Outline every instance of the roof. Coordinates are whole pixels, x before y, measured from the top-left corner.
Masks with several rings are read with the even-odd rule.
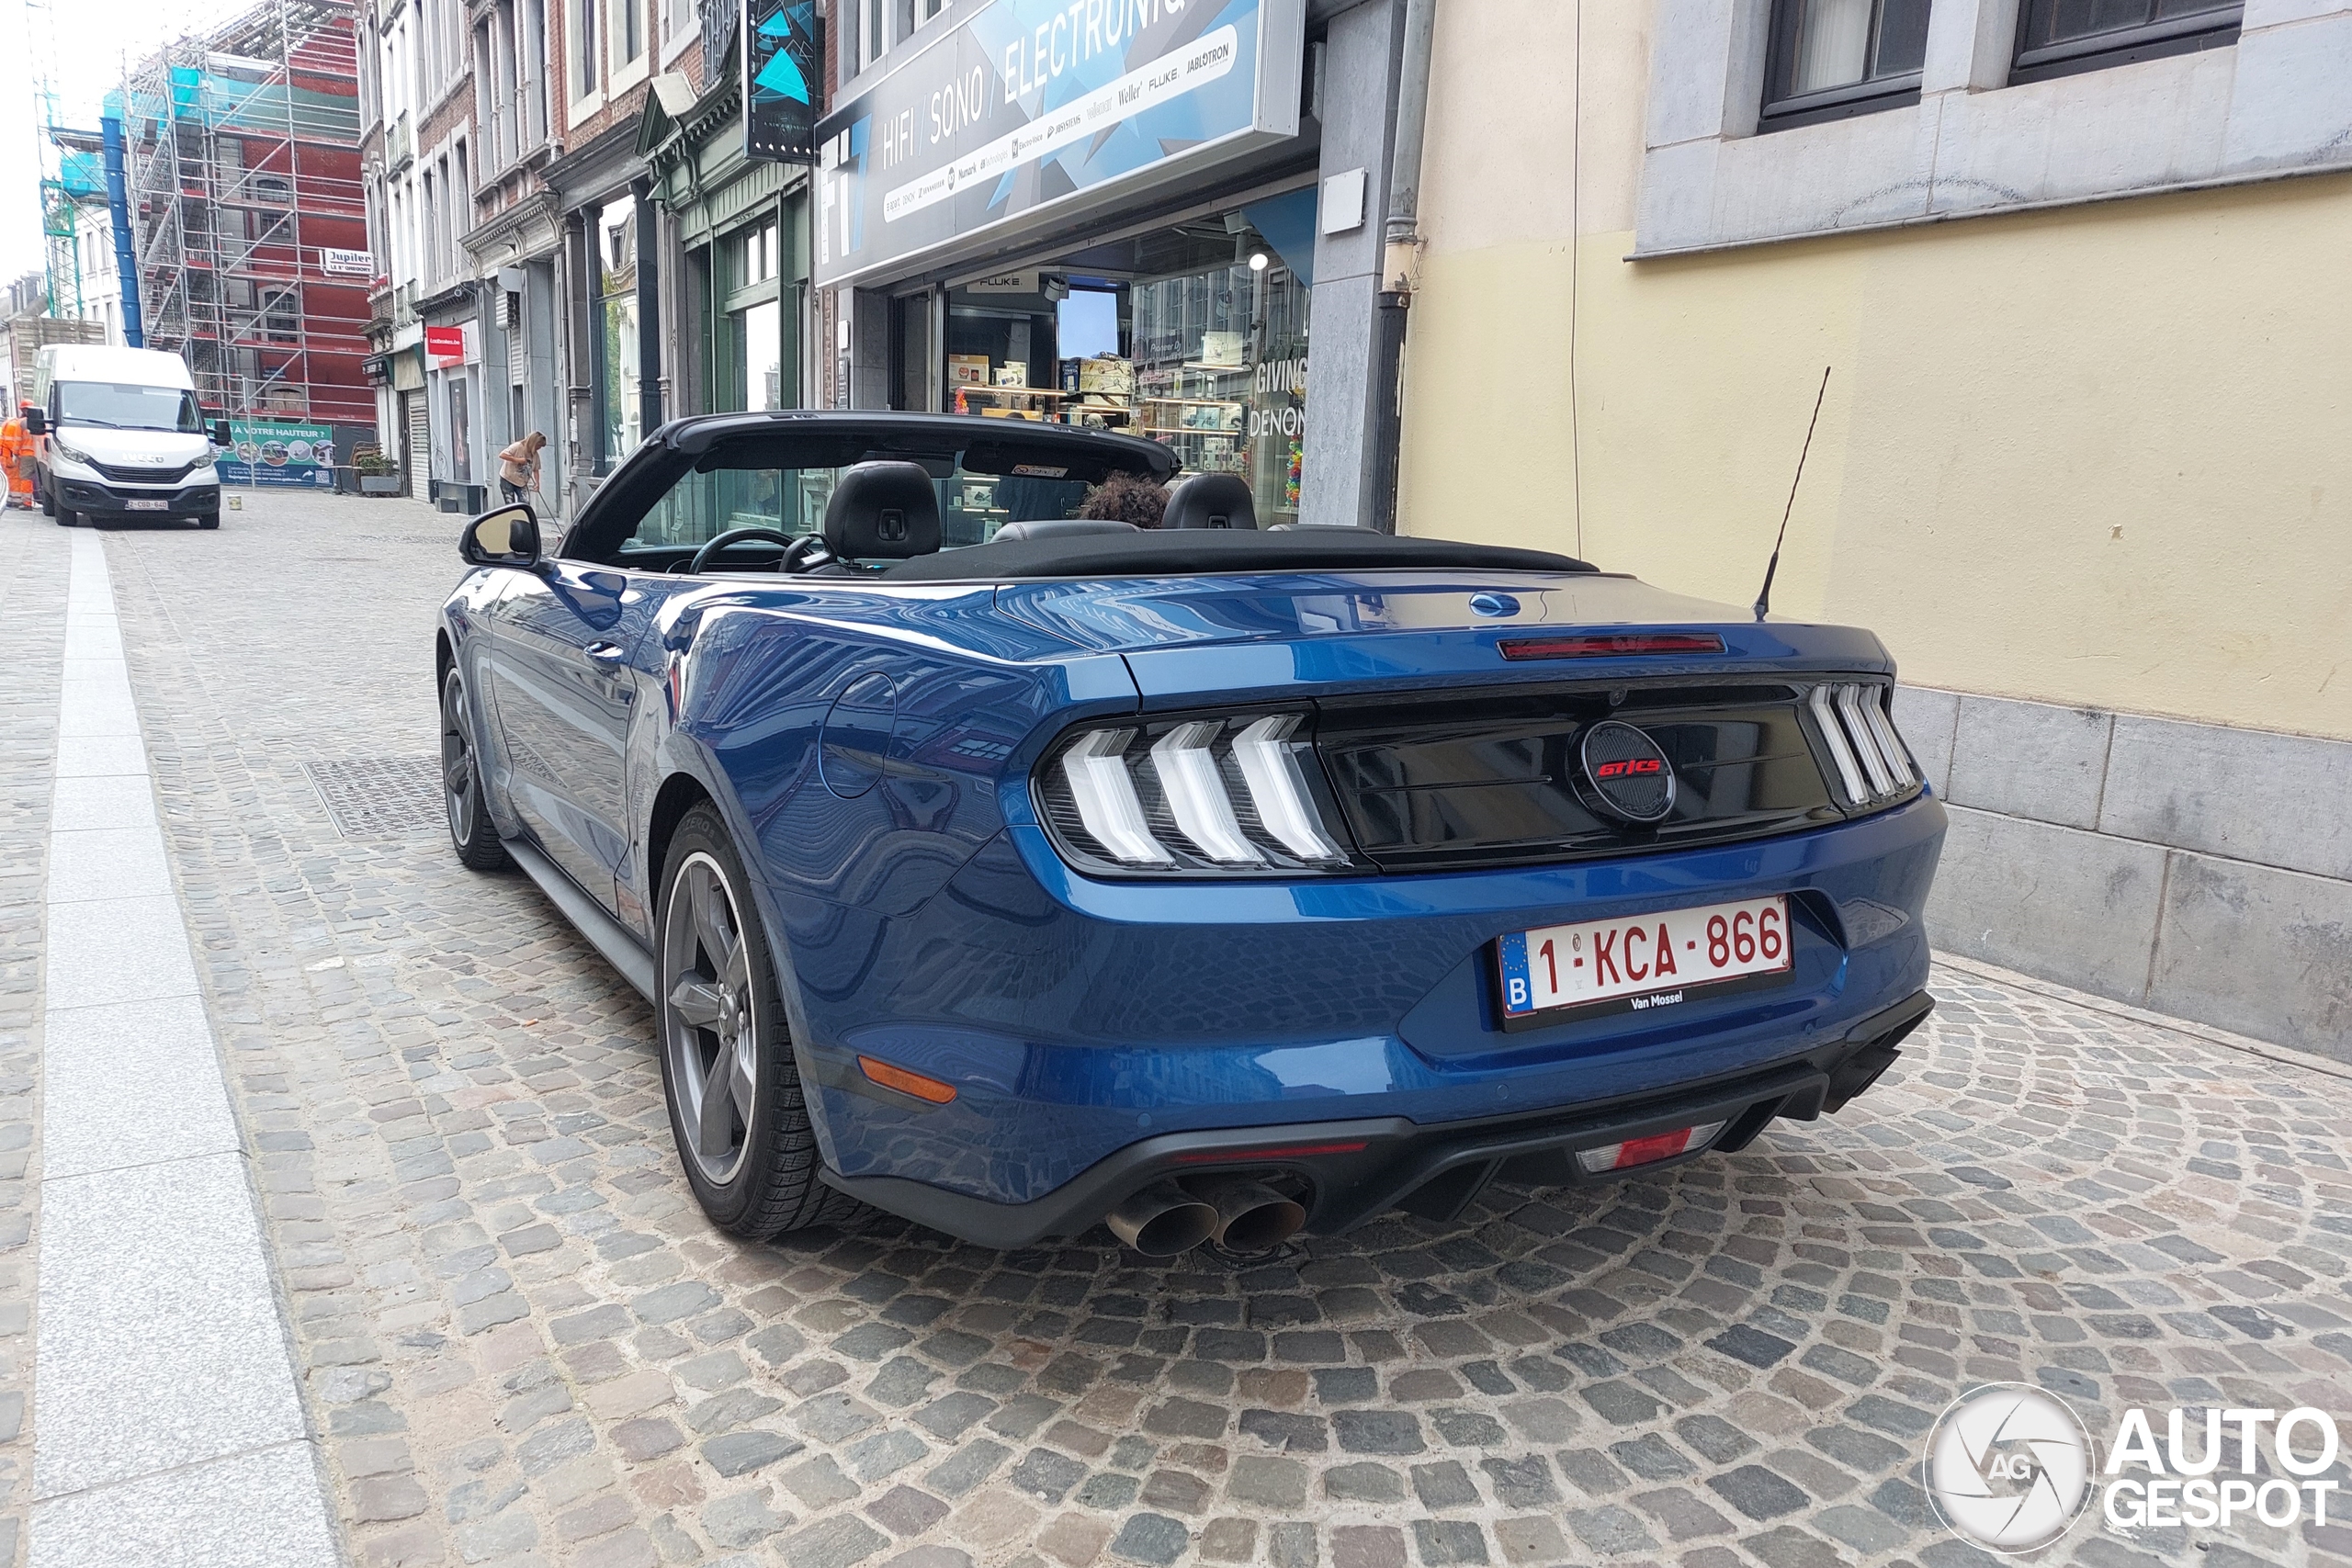
[[[195,390],[195,383],[184,360],[177,355],[163,351],[94,344],[55,344],[43,349],[53,379],[115,381]]]

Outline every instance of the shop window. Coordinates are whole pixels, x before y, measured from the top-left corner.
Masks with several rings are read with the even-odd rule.
[[[596,231],[599,246],[602,322],[602,455],[608,463],[618,460],[635,448],[642,436],[636,258],[636,217],[633,198],[624,196],[601,209]]]
[[[2239,36],[2243,0],[2213,5],[2212,0],[2026,0],[2021,6],[2018,49],[2011,80],[2027,82],[2230,44]]]
[[[951,412],[1092,426],[1147,436],[1171,446],[1188,472],[1231,471],[1250,483],[1261,526],[1295,520],[1307,431],[1306,388],[1316,194],[1311,186],[966,285],[948,293],[943,382]]]
[[[1768,130],[1812,123],[1917,103],[1928,31],[1930,0],[1776,0],[1761,127]]]

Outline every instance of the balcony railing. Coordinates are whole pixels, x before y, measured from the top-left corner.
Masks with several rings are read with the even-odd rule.
[[[388,171],[396,171],[413,160],[413,151],[410,113],[404,111],[389,124],[385,132],[385,165]]]

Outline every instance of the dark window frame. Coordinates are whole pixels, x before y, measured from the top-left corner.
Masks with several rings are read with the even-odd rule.
[[[1916,70],[1802,94],[1788,92],[1783,85],[1793,81],[1798,14],[1804,0],[1772,0],[1758,132],[1769,132],[1915,106],[1919,102],[1923,72]],[[1873,0],[1869,53],[1875,54],[1884,14],[1884,0]]]
[[[2045,13],[2055,0],[2021,0],[2009,85],[2020,85],[2235,44],[2240,33],[2244,10],[2243,0],[2197,13],[2042,46],[2031,45],[2037,12]]]

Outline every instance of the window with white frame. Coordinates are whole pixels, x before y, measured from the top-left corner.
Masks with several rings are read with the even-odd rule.
[[[2238,39],[2244,8],[2240,0],[2022,0],[2018,53],[2010,80],[2026,82],[2225,45]]]
[[[594,95],[601,88],[601,51],[597,27],[602,0],[566,0],[567,71],[570,98],[575,103]]]
[[[645,50],[645,19],[643,0],[612,0],[612,14],[610,17],[610,36],[612,46],[612,63],[616,73],[638,61]]]
[[[1761,119],[1765,129],[1804,124],[1917,102],[1927,40],[1930,0],[1777,0],[1773,16]]]
[[[666,45],[683,37],[696,33],[699,26],[699,6],[696,0],[660,0],[661,33],[662,41]]]

